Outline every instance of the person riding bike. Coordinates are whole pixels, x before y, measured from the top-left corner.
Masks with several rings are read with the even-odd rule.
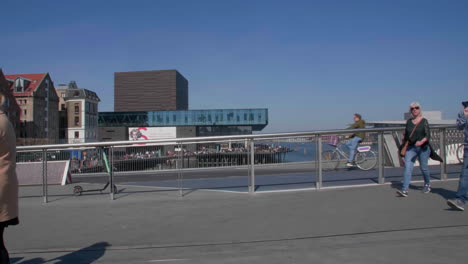
[[[358,145],[364,139],[365,135],[366,134],[362,132],[358,132],[351,135],[346,138],[350,138],[346,144],[349,150],[349,158],[347,164],[346,162],[346,166],[351,167],[357,166],[356,165],[354,161],[355,156]],[[349,125],[348,129],[354,129],[365,128],[365,121],[363,120],[361,115],[355,112],[354,117],[354,122],[350,127]]]

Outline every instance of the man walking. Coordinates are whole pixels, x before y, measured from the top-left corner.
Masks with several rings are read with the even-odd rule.
[[[447,204],[454,209],[464,211],[465,204],[468,199],[468,101],[462,102],[464,109],[458,114],[457,125],[458,129],[464,130],[464,148],[463,165],[460,177],[459,182],[458,190],[456,194],[456,199],[451,199],[447,200]]]

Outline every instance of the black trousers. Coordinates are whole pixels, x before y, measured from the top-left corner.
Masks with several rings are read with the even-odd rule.
[[[0,241],[0,264],[10,264],[8,252],[5,246],[4,241],[4,237],[3,239],[5,226],[0,226],[0,236],[1,234]]]

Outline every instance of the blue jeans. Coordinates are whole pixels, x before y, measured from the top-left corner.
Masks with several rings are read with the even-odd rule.
[[[464,146],[464,159],[463,166],[460,177],[459,182],[458,190],[456,194],[457,199],[459,199],[465,202],[468,200],[468,146]]]
[[[418,157],[422,174],[423,172],[424,180],[425,184],[430,184],[430,175],[428,165],[428,161],[430,154],[430,147],[427,145],[422,147],[410,146],[408,148],[406,154],[404,158],[405,164],[404,172],[403,185],[402,190],[408,190],[411,179],[415,161]]]
[[[361,140],[362,142],[362,138],[356,136],[348,140],[348,142],[346,144],[349,150],[349,157],[348,162],[353,162],[356,150],[358,145]]]

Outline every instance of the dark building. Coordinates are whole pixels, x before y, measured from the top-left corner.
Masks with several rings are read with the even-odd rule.
[[[118,72],[116,72],[114,78],[114,112],[120,112],[145,111],[165,111],[188,110],[188,82],[177,70],[159,70],[157,71]]]

